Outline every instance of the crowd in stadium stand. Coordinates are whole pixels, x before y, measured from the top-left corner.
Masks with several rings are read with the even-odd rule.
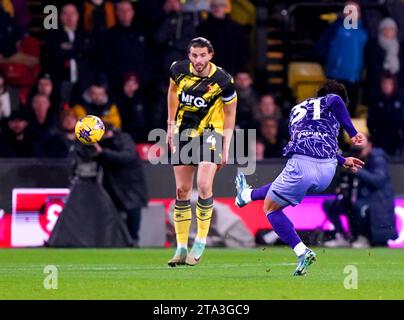
[[[2,0],[0,4],[0,157],[66,157],[74,138],[73,130],[76,119],[88,114],[97,115],[117,128],[129,133],[137,143],[147,142],[149,129],[166,127],[166,94],[169,67],[173,61],[186,58],[187,43],[196,36],[203,36],[211,40],[215,49],[214,61],[234,76],[238,97],[237,127],[244,129],[257,128],[258,140],[255,150],[258,159],[280,157],[288,138],[287,120],[290,107],[285,108],[282,98],[269,92],[257,92],[252,74],[254,58],[251,42],[251,26],[239,24],[230,17],[231,0],[191,1],[172,0],[150,1],[119,1],[91,0],[66,2],[59,10],[59,29],[47,30],[43,45],[28,35],[31,17],[25,0]],[[403,155],[404,127],[404,99],[402,94],[404,86],[404,53],[399,25],[392,17],[386,17],[379,22],[375,33],[361,18],[357,29],[344,28],[342,17],[329,25],[318,40],[315,48],[327,76],[343,82],[347,87],[350,99],[349,111],[354,118],[357,106],[362,103],[368,106],[367,124],[375,146],[384,148],[388,155]],[[13,72],[25,74],[24,81],[14,79]]]

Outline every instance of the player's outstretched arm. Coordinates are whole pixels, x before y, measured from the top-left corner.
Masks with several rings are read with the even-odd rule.
[[[364,166],[365,163],[361,160],[357,158],[353,157],[347,157],[346,159],[345,157],[345,162],[343,163],[343,167],[350,170],[351,172],[355,173]]]
[[[172,147],[172,143],[174,130],[175,118],[177,112],[179,101],[178,102],[177,91],[177,86],[175,82],[171,79],[170,80],[167,97],[168,113],[167,125],[167,129],[166,144],[167,142],[169,148],[171,149]]]
[[[342,99],[337,95],[332,95],[327,99],[331,99],[327,102],[329,102],[335,116],[342,127],[348,134],[353,144],[358,146],[363,144],[365,139],[363,133],[358,133],[353,124],[347,109]]]
[[[355,135],[356,136],[351,137],[351,141],[352,141],[354,145],[359,146],[363,145],[364,141],[365,141],[365,137],[363,133],[359,132]]]

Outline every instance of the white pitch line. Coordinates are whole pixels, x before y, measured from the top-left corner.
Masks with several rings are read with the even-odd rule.
[[[138,265],[140,266],[132,265],[110,264],[106,265],[70,264],[69,265],[63,264],[53,264],[62,272],[87,271],[125,271],[162,270],[191,270],[191,268],[187,268],[187,266],[181,266],[174,268],[164,265]],[[192,270],[203,269],[218,269],[241,268],[260,268],[270,266],[295,266],[297,263],[272,263],[261,262],[254,264],[216,264],[200,265],[196,268],[192,268]],[[15,266],[0,267],[0,274],[5,274],[28,271],[42,272],[42,271],[46,264],[34,264],[36,265],[20,266],[21,265]],[[365,263],[349,262],[350,264],[359,265],[368,265],[366,266],[376,265],[380,267],[381,263]],[[398,262],[392,262],[387,265],[404,265],[404,263]]]
[[[172,268],[167,266],[146,265],[144,266],[122,265],[106,265],[102,266],[82,265],[60,265],[56,264],[56,267],[61,271],[125,271],[148,270],[186,269],[186,266],[181,266],[176,268]],[[222,268],[220,269],[235,268],[247,268],[257,267],[259,268],[263,266],[288,266],[295,265],[295,263],[264,263],[260,264],[234,264],[206,265],[198,266],[198,269],[214,269]],[[32,265],[21,267],[22,266],[14,267],[0,267],[0,273],[13,273],[21,271],[31,271],[42,270],[45,265]]]

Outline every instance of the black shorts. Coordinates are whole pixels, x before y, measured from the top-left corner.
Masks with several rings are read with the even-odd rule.
[[[201,161],[220,164],[222,159],[222,154],[223,136],[215,131],[206,131],[201,135],[193,138],[178,134],[174,135],[173,149],[170,155],[170,162],[173,166],[182,165],[188,165],[197,166]]]

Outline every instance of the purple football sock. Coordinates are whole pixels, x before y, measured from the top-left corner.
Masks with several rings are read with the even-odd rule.
[[[263,186],[252,190],[251,195],[251,200],[255,201],[258,200],[264,200],[270,187],[272,183],[270,183],[268,184]]]
[[[278,235],[283,242],[287,244],[293,249],[297,244],[301,242],[300,238],[295,231],[293,223],[289,220],[282,210],[278,210],[271,213],[267,214],[267,219],[271,224],[274,230]]]

